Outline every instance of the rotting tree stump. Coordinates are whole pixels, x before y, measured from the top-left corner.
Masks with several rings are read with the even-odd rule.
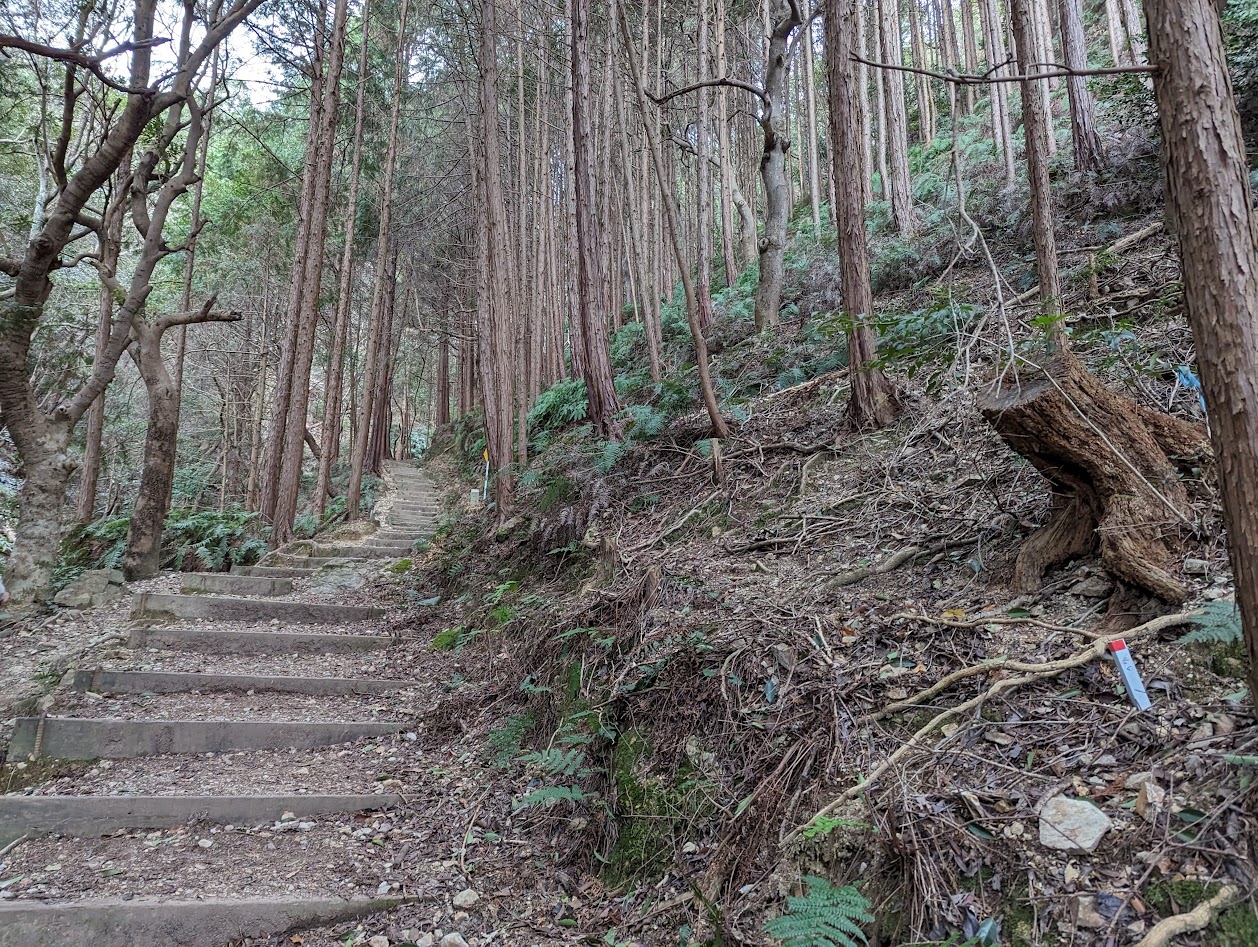
[[[1192,508],[1176,469],[1188,466],[1207,449],[1205,428],[1153,411],[1108,388],[1068,352],[1055,354],[1042,368],[1021,369],[978,399],[980,412],[1013,450],[1033,464],[1049,483],[1052,494],[1050,521],[1026,540],[1016,560],[1013,584],[1019,593],[1038,590],[1046,572],[1072,558],[1088,554],[1099,545],[1103,564],[1115,578],[1168,602],[1183,602],[1188,592],[1178,570],[1180,535],[1192,523]]]

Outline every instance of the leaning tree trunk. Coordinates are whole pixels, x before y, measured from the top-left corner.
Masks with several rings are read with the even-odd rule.
[[[131,515],[123,564],[125,574],[130,581],[150,577],[160,569],[161,546],[165,520],[170,509],[176,457],[172,446],[177,438],[179,415],[178,393],[174,381],[167,370],[161,352],[161,330],[149,326],[136,324],[136,364],[145,386],[148,400],[148,422],[145,440],[141,478],[135,504]]]

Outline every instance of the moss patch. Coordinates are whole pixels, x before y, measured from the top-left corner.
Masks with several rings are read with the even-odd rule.
[[[611,764],[611,775],[616,791],[617,840],[607,861],[605,876],[610,883],[619,885],[659,874],[669,863],[680,843],[675,837],[687,822],[702,815],[703,798],[694,781],[683,776],[681,782],[674,782],[650,770],[652,750],[649,740],[637,731],[621,733],[615,744]]]
[[[1150,883],[1145,890],[1145,897],[1163,917],[1188,911],[1212,897],[1220,888],[1219,884],[1183,880],[1179,881],[1158,881]],[[1241,901],[1224,911],[1206,929],[1212,935],[1208,940],[1212,947],[1250,947],[1258,942],[1258,916],[1247,901]]]
[[[388,567],[387,571],[395,575],[401,575],[411,571],[414,561],[410,558],[404,558],[398,560]]]

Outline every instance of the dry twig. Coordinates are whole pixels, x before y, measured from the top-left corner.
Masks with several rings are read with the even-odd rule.
[[[814,815],[810,822],[832,813],[845,802],[868,791],[868,787],[912,752],[921,747],[925,737],[952,719],[977,708],[990,699],[1029,683],[1056,676],[1064,671],[1081,666],[1101,656],[1112,639],[1098,638],[1085,648],[1068,658],[1039,665],[1033,665],[999,659],[955,672],[933,687],[898,705],[902,707],[933,693],[957,680],[1002,666],[1025,671],[1021,676],[1001,679],[973,698],[938,714],[874,769],[860,782],[848,788]],[[1130,640],[1151,635],[1189,620],[1194,612],[1159,617],[1114,637]],[[784,837],[782,845],[786,845],[795,840],[808,823],[796,827]]]

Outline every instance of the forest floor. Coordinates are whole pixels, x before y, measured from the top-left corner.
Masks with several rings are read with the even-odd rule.
[[[973,405],[985,345],[1004,330],[992,320],[969,351],[936,351],[896,366],[906,409],[895,426],[870,434],[849,428],[846,368],[797,382],[776,375],[784,353],[805,345],[807,316],[760,336],[736,332],[717,360],[725,389],[768,384],[737,404],[731,437],[714,458],[704,416],[686,413],[626,447],[595,442],[578,425],[559,429],[534,445],[510,521],[500,527],[471,512],[442,530],[414,579],[445,594],[442,604],[415,615],[414,627],[463,660],[448,704],[508,772],[528,774],[550,794],[516,818],[557,835],[556,849],[577,876],[656,893],[661,906],[645,943],[766,942],[763,926],[810,873],[859,888],[871,901],[877,944],[940,943],[992,931],[1002,945],[1136,945],[1163,920],[1196,907],[1226,888],[1237,894],[1206,929],[1181,935],[1174,944],[1237,947],[1258,942],[1253,895],[1258,877],[1258,743],[1218,506],[1207,469],[1190,480],[1193,525],[1172,539],[1190,595],[1177,607],[1132,594],[1091,554],[1059,568],[1031,595],[1009,589],[1021,543],[1047,519],[1048,489],[1036,470],[1008,449]],[[1128,222],[1137,239],[1069,282],[1075,352],[1108,383],[1162,409],[1199,421],[1197,399],[1173,369],[1192,348],[1179,309],[1173,246],[1148,219]],[[1065,845],[1052,828],[1060,811],[1081,802],[1102,814],[1100,839]],[[1104,645],[1126,635],[1153,707],[1135,709]],[[600,937],[606,902],[579,896],[573,930]],[[912,290],[886,304],[921,321],[933,291]],[[954,273],[956,299],[976,298],[984,271]],[[459,444],[432,466],[454,479]]]

